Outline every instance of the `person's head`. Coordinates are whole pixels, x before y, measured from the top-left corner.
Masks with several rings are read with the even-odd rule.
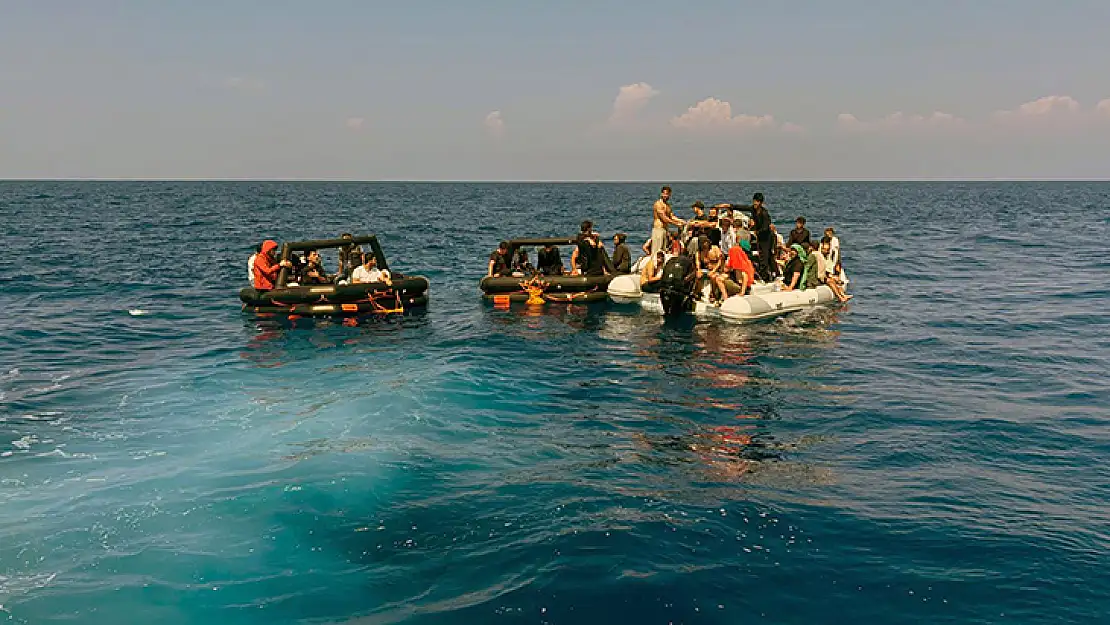
[[[660,250],[656,252],[655,259],[657,265],[662,265],[665,261],[665,252]]]
[[[717,220],[719,212],[718,213],[719,209],[715,206],[711,206],[708,210],[708,216],[710,220]]]
[[[353,238],[353,234],[349,233],[346,232],[341,234],[341,239],[349,240],[349,239]]]
[[[698,246],[700,251],[704,252],[708,252],[711,247],[711,243],[709,239],[705,237],[700,237]]]
[[[306,252],[306,259],[310,262],[315,263],[319,263],[321,259],[318,250],[313,249]]]
[[[828,254],[831,246],[831,241],[830,237],[826,236],[821,239],[820,244],[820,249],[823,254]]]
[[[798,229],[804,228],[805,224],[806,224],[806,220],[804,216],[800,216],[796,218],[796,225]]]
[[[764,195],[760,192],[758,192],[753,194],[752,202],[753,206],[758,207],[762,206],[764,202]]]
[[[670,186],[663,186],[660,193],[660,197],[665,201],[669,200],[672,193],[672,190]]]
[[[726,215],[722,215],[719,220],[720,227],[723,231],[727,231],[731,229],[734,222],[731,218]]]
[[[372,254],[367,253],[363,255],[363,266],[367,269],[371,269],[376,266],[376,257]]]
[[[794,245],[789,247],[785,248],[786,256],[791,259],[796,257],[798,254],[798,250]]]
[[[278,246],[277,241],[269,240],[265,240],[260,247],[259,253],[263,255],[271,257],[271,258],[275,256],[275,252]]]
[[[696,216],[700,217],[704,216],[704,203],[700,200],[694,202],[691,207],[693,210]]]
[[[825,232],[826,237],[832,238],[831,237],[835,236],[835,232],[833,227],[827,227],[824,232]]]
[[[506,241],[501,241],[498,247],[498,251],[503,254],[508,253],[509,249],[509,243]]]
[[[592,221],[588,220],[584,220],[580,225],[581,233],[589,233],[592,229],[593,225]]]
[[[628,236],[624,233],[616,233],[614,237],[614,243],[617,245],[624,244]]]

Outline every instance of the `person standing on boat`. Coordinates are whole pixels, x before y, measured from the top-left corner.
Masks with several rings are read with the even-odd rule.
[[[668,243],[668,225],[674,225],[680,228],[686,225],[684,221],[675,217],[670,205],[671,187],[665,185],[661,190],[660,197],[653,206],[653,226],[651,236],[651,248],[650,252],[653,256],[657,251],[665,251]]]
[[[729,205],[730,209],[748,212],[752,214],[752,228],[755,234],[756,246],[758,253],[758,274],[761,280],[768,282],[772,281],[777,274],[777,265],[773,258],[776,241],[775,234],[772,230],[772,219],[764,204],[764,195],[760,192],[753,194],[752,205]]]

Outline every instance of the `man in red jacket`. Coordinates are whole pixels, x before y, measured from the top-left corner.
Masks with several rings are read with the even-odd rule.
[[[279,245],[274,240],[267,240],[262,243],[260,252],[255,259],[254,266],[255,288],[259,290],[269,290],[273,289],[281,267],[291,267],[292,263],[287,260],[278,262],[273,253]]]

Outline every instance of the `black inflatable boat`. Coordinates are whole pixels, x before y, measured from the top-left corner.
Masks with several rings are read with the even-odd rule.
[[[498,306],[507,306],[512,303],[529,303],[536,304],[552,302],[587,303],[606,301],[608,285],[616,273],[607,252],[602,247],[600,251],[601,261],[607,275],[570,275],[566,273],[549,275],[530,270],[516,271],[510,276],[484,276],[479,283],[484,299]],[[508,258],[516,258],[518,249],[547,246],[577,246],[578,239],[572,238],[526,238],[509,240]]]
[[[289,268],[282,267],[272,290],[260,290],[250,287],[241,289],[239,295],[243,305],[243,310],[260,314],[276,314],[312,317],[330,316],[347,317],[388,314],[401,314],[409,310],[427,307],[429,282],[424,276],[408,276],[390,270],[392,285],[382,282],[349,284],[339,276],[332,277],[332,283],[305,285],[293,283]],[[293,252],[304,252],[308,250],[347,249],[357,246],[368,245],[377,262],[377,267],[388,270],[389,266],[375,235],[331,239],[299,241],[283,243],[279,260],[289,260]]]

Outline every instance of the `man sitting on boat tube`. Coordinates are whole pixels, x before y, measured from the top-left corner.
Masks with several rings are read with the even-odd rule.
[[[352,283],[357,284],[383,282],[391,286],[391,277],[389,271],[377,268],[377,262],[374,254],[368,253],[363,256],[363,264],[355,268],[352,274]]]

